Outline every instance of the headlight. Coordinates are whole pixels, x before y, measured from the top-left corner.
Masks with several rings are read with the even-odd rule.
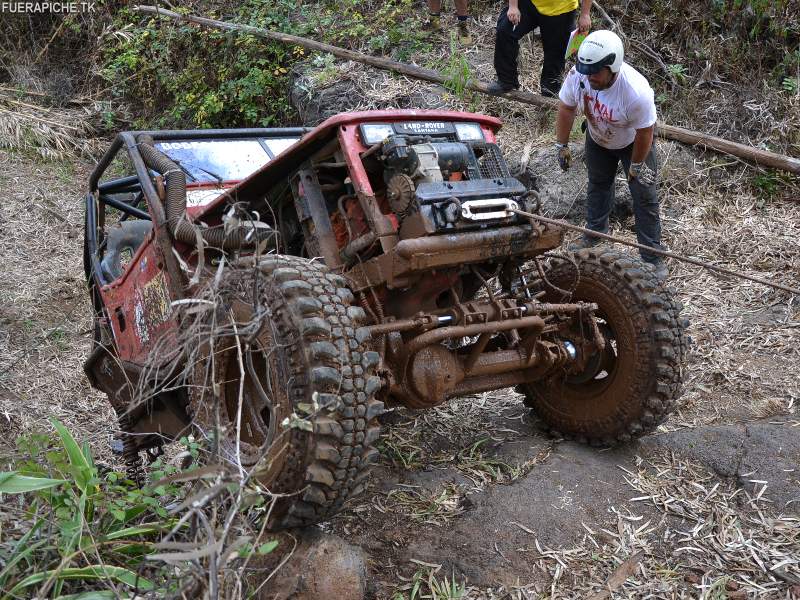
[[[455,123],[455,128],[457,136],[460,141],[483,141],[484,139],[482,131],[480,127],[477,123]]]
[[[394,134],[394,130],[391,124],[381,124],[375,123],[373,124],[365,124],[361,125],[361,132],[363,143],[366,145],[372,145],[381,142],[388,137]]]

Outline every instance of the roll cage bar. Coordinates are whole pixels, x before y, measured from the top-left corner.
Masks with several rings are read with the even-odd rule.
[[[126,131],[118,134],[91,174],[85,201],[85,229],[84,270],[88,285],[99,287],[108,283],[101,269],[97,254],[102,241],[99,237],[98,227],[103,225],[105,207],[109,206],[124,213],[122,220],[132,217],[153,221],[156,241],[160,248],[170,275],[177,275],[179,271],[177,262],[171,251],[172,241],[165,226],[166,220],[164,208],[153,183],[151,175],[143,160],[136,141],[139,135],[148,135],[156,142],[180,140],[227,140],[261,138],[301,137],[312,129],[303,127],[283,128],[256,128],[234,129]],[[128,152],[136,174],[100,183],[100,180],[116,156],[123,148]],[[170,277],[170,290],[174,298],[183,297],[178,285],[179,277]],[[111,196],[123,193],[136,193],[132,202],[124,202]],[[271,150],[263,146],[271,160],[275,158]],[[146,200],[147,212],[138,207]]]

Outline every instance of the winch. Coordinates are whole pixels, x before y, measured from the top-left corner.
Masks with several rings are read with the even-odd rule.
[[[400,135],[390,135],[383,141],[380,157],[385,167],[384,178],[387,184],[387,196],[390,206],[400,221],[400,239],[421,234],[480,228],[490,222],[516,222],[518,218],[513,211],[525,207],[526,189],[517,179],[512,177],[499,149],[496,144],[484,142],[439,141],[436,137]]]

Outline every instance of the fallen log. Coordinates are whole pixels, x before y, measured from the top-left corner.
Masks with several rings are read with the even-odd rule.
[[[268,39],[298,46],[311,50],[329,53],[341,58],[360,62],[380,69],[398,73],[417,79],[439,84],[447,84],[450,80],[440,72],[381,57],[373,56],[293,35],[251,26],[225,22],[198,16],[180,14],[158,7],[143,5],[134,7],[139,12],[167,17],[171,19],[215,28],[241,32]],[[731,155],[754,163],[760,166],[770,167],[800,175],[800,159],[756,148],[714,136],[658,122],[656,132],[659,137],[675,140],[690,145],[699,145],[718,152]],[[557,107],[557,100],[521,90],[514,90],[503,94],[503,98],[553,110]],[[489,95],[489,83],[472,79],[466,84],[465,88]]]

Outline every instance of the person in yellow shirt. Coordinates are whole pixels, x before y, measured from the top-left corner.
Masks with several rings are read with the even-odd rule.
[[[519,50],[519,40],[538,26],[540,30],[544,56],[542,65],[540,85],[542,95],[550,97],[558,97],[565,60],[565,54],[570,34],[575,28],[575,20],[578,7],[578,0],[509,0],[508,5],[498,18],[494,56],[494,64],[498,80],[490,86],[490,93],[501,94],[520,87],[517,61]],[[578,21],[578,29],[587,34],[591,28],[590,11],[592,0],[581,0]]]

